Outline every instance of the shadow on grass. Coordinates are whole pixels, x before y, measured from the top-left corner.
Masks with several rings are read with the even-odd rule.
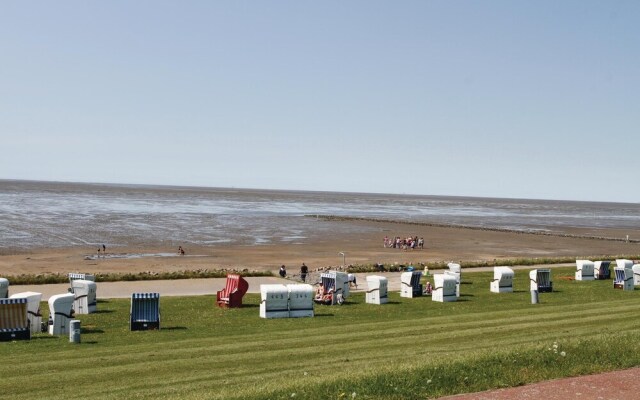
[[[317,313],[313,316],[316,317],[332,317],[335,315],[330,313],[324,314],[319,314]]]
[[[81,328],[81,333],[86,334],[100,334],[104,333],[104,330],[100,329],[86,328]]]
[[[161,330],[163,331],[167,330],[171,331],[178,330],[186,330],[189,328],[182,326],[176,326],[172,327],[162,327]]]
[[[106,314],[116,312],[113,310],[98,310],[93,313],[97,314]]]
[[[460,294],[460,297],[476,297],[472,294]]]
[[[57,337],[55,336],[48,335],[44,336],[44,335],[42,336],[31,336],[31,340],[44,340],[57,339]]]

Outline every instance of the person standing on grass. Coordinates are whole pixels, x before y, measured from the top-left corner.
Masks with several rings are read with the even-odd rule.
[[[305,283],[308,272],[308,268],[303,261],[301,268],[300,269],[300,274],[302,282]]]

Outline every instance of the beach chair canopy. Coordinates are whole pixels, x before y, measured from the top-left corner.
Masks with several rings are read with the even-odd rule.
[[[491,292],[498,293],[507,293],[513,291],[513,282],[514,274],[513,270],[509,267],[505,266],[495,266],[494,269],[494,277],[492,281],[490,286]]]
[[[631,269],[633,265],[633,261],[626,259],[616,259],[616,266],[619,268],[624,268]]]
[[[606,279],[610,279],[610,261],[594,261],[594,278],[599,280]]]
[[[30,330],[28,316],[28,300],[25,298],[4,298],[0,300],[0,341],[8,341],[20,339],[30,339]]]
[[[42,293],[36,292],[22,292],[13,294],[10,298],[22,298],[27,300],[27,317],[29,321],[30,330],[31,334],[39,333],[41,330],[42,316],[40,308],[40,303],[42,299]]]
[[[547,292],[552,292],[551,269],[535,269],[529,272],[530,280],[530,291]]]
[[[9,283],[8,279],[4,278],[0,278],[0,298],[8,298],[9,296]]]
[[[632,269],[634,280],[634,286],[636,286],[640,285],[640,264],[637,264],[633,265]]]
[[[242,307],[242,299],[248,290],[249,286],[248,282],[244,278],[237,274],[228,274],[225,287],[223,290],[217,292],[217,305],[220,307],[227,308]]]
[[[96,292],[97,286],[94,281],[77,279],[72,282],[72,292],[75,296],[74,307],[76,314],[89,314],[95,312],[97,307],[97,303]]]

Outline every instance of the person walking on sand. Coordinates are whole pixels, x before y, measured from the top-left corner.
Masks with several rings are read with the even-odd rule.
[[[306,283],[306,279],[308,272],[308,268],[303,261],[301,268],[300,269],[300,273],[301,279],[303,283]]]
[[[184,256],[185,254],[185,252],[183,248],[181,247],[183,246],[179,246],[178,251],[179,255]]]
[[[102,244],[102,247],[103,253],[106,253],[106,248],[105,244]]]

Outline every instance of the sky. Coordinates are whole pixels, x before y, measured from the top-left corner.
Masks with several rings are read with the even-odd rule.
[[[276,189],[631,202],[640,202],[639,168],[634,160],[640,148],[640,1],[406,1],[152,1],[0,2],[0,179],[13,179]]]

